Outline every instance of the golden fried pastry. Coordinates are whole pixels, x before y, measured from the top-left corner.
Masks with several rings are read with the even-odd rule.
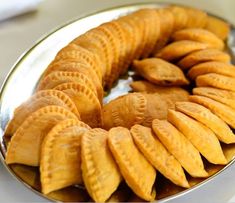
[[[116,21],[122,25],[122,26],[125,31],[128,35],[127,38],[128,42],[126,45],[130,44],[129,45],[128,49],[126,51],[126,57],[124,67],[123,67],[121,72],[122,74],[126,72],[129,65],[132,63],[133,59],[139,58],[140,56],[143,57],[143,55],[149,55],[149,54],[152,50],[155,44],[157,38],[159,34],[159,22],[157,13],[154,10],[150,9],[141,9],[127,16],[122,17]],[[147,23],[152,26],[146,26]]]
[[[167,119],[167,109],[174,109],[175,105],[175,102],[180,101],[188,101],[188,93],[179,91],[175,93],[177,94],[171,93],[161,95],[156,93],[152,94],[142,93],[131,93],[117,98],[112,101],[104,106],[103,110],[104,120],[104,128],[107,129],[118,126],[121,126],[129,128],[135,124],[141,124],[145,126],[151,126],[152,120],[156,118],[161,119]]]
[[[124,74],[127,70],[127,69],[134,59],[141,57],[145,57],[151,53],[154,47],[154,46],[159,34],[159,17],[157,13],[154,9],[141,9],[129,15],[125,16],[123,16],[115,21],[114,22],[120,25],[125,34],[125,41],[129,42],[125,44],[126,49],[125,51],[124,64],[121,68],[120,66],[121,72],[121,74]]]
[[[235,109],[235,92],[232,91],[219,89],[211,87],[198,87],[193,89],[193,94],[196,95],[204,96],[212,99],[222,103],[234,109]]]
[[[145,8],[147,9],[142,9],[134,13],[139,16],[138,21],[136,21],[136,24],[139,24],[139,21],[141,21],[145,24],[143,32],[147,32],[144,34],[146,41],[146,42],[143,48],[141,51],[140,57],[143,58],[145,58],[149,56],[152,52],[155,46],[155,44],[159,36],[160,32],[160,18],[158,14],[155,9],[151,9]],[[140,49],[142,47],[137,47],[137,49]],[[140,43],[142,43],[142,41],[140,38]],[[149,26],[146,25],[149,24]],[[134,35],[136,34],[135,32]]]
[[[150,201],[154,200],[156,193],[155,188],[152,187],[155,181],[156,175],[156,171],[145,158],[136,147],[134,143],[131,135],[128,129],[121,127],[117,127],[113,128],[109,131],[108,140],[109,147],[119,167],[121,173],[128,186],[132,189],[134,193],[140,197],[145,200]]]
[[[77,116],[68,110],[62,107],[58,106],[46,106],[34,112],[29,116],[25,120],[19,127],[12,137],[7,149],[6,158],[6,164],[18,163],[27,165],[32,166],[38,166],[39,164],[41,144],[44,138],[47,134],[57,123],[66,119],[73,119],[78,120]]]
[[[155,57],[161,58],[168,61],[171,61],[179,59],[184,56],[189,54],[192,52],[205,49],[208,48],[209,45],[205,43],[198,42],[189,40],[180,40],[182,41],[177,41],[170,44],[161,49],[158,53],[155,54]]]
[[[149,45],[146,45],[146,50],[143,50],[143,58],[149,57],[150,55],[151,54],[152,54],[155,47],[156,42],[158,41],[161,30],[161,26],[159,13],[157,12],[155,11],[157,10],[150,9],[152,14],[151,17],[152,22],[151,31],[152,29],[151,39],[149,36]],[[170,29],[169,26],[168,29]],[[149,16],[151,15],[146,15]],[[163,32],[163,29],[162,30]]]
[[[172,88],[172,91],[168,91],[168,93],[164,93],[160,94],[156,93],[152,94],[142,93],[131,93],[117,98],[105,105],[103,109],[104,121],[104,128],[109,129],[116,126],[121,126],[129,128],[135,124],[141,124],[145,126],[151,126],[152,120],[156,118],[161,119],[166,119],[168,109],[174,109],[175,102],[180,101],[188,101],[188,92],[182,89],[178,90],[176,88],[176,94]]]
[[[199,42],[206,43],[208,44],[210,48],[214,48],[216,49],[223,50],[224,46],[224,42],[213,33],[207,30],[200,28],[186,28],[188,29],[183,29],[175,32],[171,37],[173,41],[188,40],[196,41]]]
[[[190,102],[177,102],[175,106],[177,111],[179,111],[197,120],[212,130],[220,141],[228,144],[231,143],[235,143],[235,136],[232,131],[226,123],[207,108],[203,106],[196,103]]]
[[[210,165],[207,172],[204,168],[200,153],[212,164],[226,164],[228,160],[226,148],[223,155],[219,140],[227,144],[235,142],[235,136],[229,126],[235,127],[234,119],[235,115],[234,95],[235,77],[234,66],[228,63],[230,59],[229,55],[221,51],[224,47],[224,39],[228,37],[229,27],[226,23],[213,17],[208,17],[206,13],[197,9],[181,6],[170,5],[166,7],[156,8],[145,8],[134,11],[91,29],[77,37],[60,50],[44,72],[36,88],[37,93],[16,109],[13,119],[9,123],[6,129],[5,135],[13,134],[7,147],[6,163],[16,165],[21,164],[39,167],[42,193],[56,199],[63,201],[78,201],[77,193],[81,188],[76,184],[83,184],[83,201],[87,200],[96,202],[115,201],[153,201],[159,189],[159,200],[164,196],[181,191],[200,182],[191,178],[188,183],[183,168],[193,177],[205,178],[212,174]],[[148,81],[137,81],[130,84],[133,90],[138,92],[118,97],[102,107],[106,101],[116,97],[127,90],[125,85],[138,78],[137,72]],[[187,75],[199,86],[213,86],[195,88],[193,92],[196,96],[190,97],[193,102],[189,102],[190,85],[182,70],[192,68]],[[162,183],[158,188],[154,186],[157,169],[168,181],[161,178]],[[114,89],[110,91],[114,83],[122,74],[123,76]],[[135,71],[127,69],[133,64]],[[186,85],[185,89],[170,86],[181,86]],[[104,90],[107,97],[103,102]],[[178,186],[169,185],[169,181]],[[223,147],[230,148],[231,146],[223,145]],[[110,130],[108,132],[98,127]],[[216,165],[216,170],[222,167]],[[143,59],[150,56],[155,58]],[[180,63],[181,69],[176,65]],[[121,183],[123,177],[125,183]],[[203,29],[206,25],[207,31]]]
[[[185,170],[193,177],[207,177],[208,173],[205,171],[203,163],[199,152],[183,134],[175,128],[172,124],[165,120],[161,120],[155,119],[152,124],[152,127],[155,133],[159,139],[168,150],[180,163]]]
[[[44,139],[41,147],[40,160],[40,176],[42,188],[42,193],[47,194],[51,192],[68,186],[82,183],[81,162],[81,137],[90,127],[84,123],[80,121],[72,119],[68,119],[60,122],[52,128],[50,132],[46,135]]]
[[[173,102],[175,105],[175,102],[186,101],[188,101],[189,93],[189,92],[181,88],[177,88],[175,87],[174,89],[170,89],[164,93],[158,93],[156,94],[160,94],[165,100]]]
[[[195,8],[189,7],[183,7],[185,10],[187,14],[188,18],[186,26],[188,28],[201,28],[205,27],[205,26],[207,22],[207,17],[208,19],[207,13],[201,10]]]
[[[25,102],[15,109],[13,117],[8,123],[5,130],[4,135],[9,136],[13,135],[21,124],[25,121],[24,120],[34,112],[38,110],[43,107],[50,105],[55,105],[63,107],[72,112],[80,119],[80,115],[74,103],[67,95],[60,91],[54,90],[44,90],[36,93],[32,96]]]
[[[99,98],[103,98],[103,89],[100,81],[97,75],[93,69],[89,66],[83,64],[79,62],[70,59],[68,60],[61,60],[57,62],[52,62],[45,71],[40,81],[39,82],[38,86],[41,86],[41,83],[43,83],[44,78],[48,76],[50,73],[58,71],[69,72],[78,72],[83,74],[90,78],[91,80],[94,84],[95,85],[98,97]]]
[[[187,69],[191,68],[191,67],[203,62],[214,61],[218,61],[226,63],[229,63],[231,59],[229,54],[226,53],[216,49],[204,49],[206,50],[202,50],[196,51],[186,56],[182,59],[181,59],[178,64],[183,70]]]
[[[103,107],[104,128],[107,129],[118,126],[121,126],[129,128],[135,124],[140,124],[143,122],[145,115],[146,110],[147,102],[146,98],[140,93],[131,93],[126,95],[118,97],[107,104]]]
[[[55,87],[63,83],[70,83],[68,82],[80,83],[84,85],[87,85],[97,96],[97,93],[96,88],[94,84],[90,79],[90,78],[86,76],[86,75],[80,72],[76,72],[60,71],[56,71],[51,73],[47,76],[41,81],[40,86],[37,87],[37,90],[53,89]]]
[[[123,59],[123,64],[124,65],[120,66],[120,70],[119,73],[122,74],[126,73],[126,72],[134,57],[135,51],[136,48],[141,35],[141,33],[137,32],[136,35],[132,35],[138,30],[137,26],[132,26],[132,24],[126,20],[125,19],[126,16],[120,18],[113,22],[120,26],[120,27],[124,34],[126,45],[125,43],[125,47]],[[126,42],[128,39],[128,43]]]
[[[209,61],[211,62],[206,62],[198,64],[192,67],[188,72],[188,76],[193,80],[195,80],[197,76],[198,76],[210,73],[215,73],[227,76],[235,77],[235,69],[234,65],[217,61]]]
[[[165,93],[165,89],[167,91],[169,89],[173,89],[176,87],[167,87],[159,86],[145,80],[141,80],[137,81],[134,81],[130,83],[130,86],[134,92],[138,92],[155,93]]]
[[[89,126],[94,127],[98,127],[102,126],[102,118],[101,105],[95,94],[94,94],[90,88],[85,85],[84,85],[77,83],[63,83],[63,84],[56,86],[55,89],[63,92],[69,96],[72,99],[76,106],[81,117],[81,120],[88,124]]]
[[[104,38],[107,43],[106,42],[106,46],[108,46],[107,51],[107,55],[110,57],[105,57],[109,59],[107,62],[107,63],[109,66],[106,71],[105,77],[104,79],[105,85],[109,88],[111,88],[112,84],[119,76],[120,71],[119,70],[118,62],[119,54],[118,52],[120,48],[120,40],[116,38],[118,37],[114,35],[113,36],[112,30],[111,30],[106,26],[108,25],[102,25],[98,27],[87,32],[91,32],[97,34],[99,35],[97,36]],[[98,50],[98,52],[101,52],[101,50]]]
[[[176,101],[187,101],[188,99],[189,94],[188,91],[184,90],[183,88],[177,87],[167,87],[155,85],[149,82],[142,80],[138,81],[135,81],[131,83],[130,82],[130,87],[132,88],[134,92],[140,92],[151,93],[155,93],[167,98],[168,98],[175,102]]]
[[[132,39],[132,49],[130,53],[130,57],[132,60],[129,61],[129,65],[133,62],[131,61],[135,58],[139,58],[143,52],[143,50],[148,42],[148,37],[151,33],[151,28],[147,26],[146,25],[148,14],[147,16],[148,11],[146,10],[140,10],[142,11],[137,11],[121,19],[124,21],[132,28],[133,32],[131,32]],[[149,25],[153,23],[152,20],[149,19]],[[129,53],[127,53],[126,56],[128,60],[127,61],[130,60],[128,58]],[[126,68],[126,70],[122,71],[122,73],[127,70]],[[131,40],[131,39],[127,39],[128,41]]]
[[[226,22],[220,19],[213,16],[208,16],[207,21],[205,28],[206,29],[217,35],[217,36],[223,40],[224,40],[228,37],[230,30],[230,25]]]
[[[173,14],[174,20],[174,28],[173,30],[175,31],[180,30],[186,27],[188,22],[188,14],[184,8],[179,6],[177,6],[173,5],[166,8],[170,10],[169,11]]]
[[[68,44],[68,45],[59,51],[56,56],[54,60],[55,61],[65,60],[67,59],[79,61],[79,62],[91,67],[94,70],[98,77],[101,83],[102,81],[102,64],[99,58],[94,52],[90,52],[90,51],[82,47],[75,44]]]
[[[149,94],[143,93],[144,97],[145,97],[147,102],[146,106],[145,117],[142,123],[141,124],[148,127],[151,127],[153,119],[166,119],[167,117],[167,113],[168,109],[174,109],[175,105],[175,102],[170,99],[166,98],[163,97],[157,94]]]
[[[153,50],[153,53],[155,53],[166,45],[169,40],[171,34],[172,34],[174,27],[174,17],[171,11],[167,8],[160,8],[156,10],[159,16],[160,24],[160,31],[159,36],[156,42],[155,46]]]
[[[117,66],[119,70],[118,69],[118,74],[120,74],[121,70],[121,69],[124,65],[125,61],[127,46],[128,46],[126,33],[122,28],[122,26],[116,21],[118,20],[114,20],[103,24],[100,26],[105,26],[106,28],[106,29],[110,30],[110,31],[115,38],[115,44],[119,44],[119,48],[117,48],[118,54],[117,53],[118,57]],[[113,62],[114,64],[115,62],[115,58]],[[118,40],[119,42],[119,43],[117,42]]]
[[[121,176],[118,168],[114,160],[108,147],[107,139],[108,137],[108,132],[102,129],[92,129],[85,133],[82,137],[81,154],[82,152],[82,176],[87,190],[90,195],[94,201],[99,202],[105,202],[112,194],[116,190],[119,185],[121,181]]]
[[[111,71],[111,63],[113,55],[111,53],[112,50],[111,45],[104,35],[102,35],[96,32],[97,28],[96,29],[92,29],[81,35],[73,40],[70,44],[74,44],[82,47],[90,51],[91,52],[96,54],[99,58],[102,64],[101,69],[102,67],[101,73],[102,71],[102,76],[106,81],[106,74]]]
[[[209,109],[215,114],[219,117],[229,125],[233,128],[235,128],[235,119],[234,121],[235,115],[235,110],[228,106],[219,102],[204,96],[203,96],[194,95],[189,97],[189,100],[193,102],[198,103],[204,106]]]
[[[228,162],[227,161],[224,155],[221,147],[219,141],[214,133],[210,129],[199,122],[180,112],[172,110],[169,110],[167,120],[172,124],[182,133],[186,136],[186,137],[208,161],[214,164],[225,164]]]
[[[117,21],[118,20],[113,20],[113,21],[106,23],[107,28],[115,35],[117,40],[119,40],[120,44],[119,49],[119,53],[118,66],[120,70],[121,75],[122,74],[126,72],[125,62],[128,55],[127,53],[128,49],[129,38],[127,34],[127,32],[125,32],[123,28]],[[141,25],[140,22],[139,25]],[[129,64],[128,65],[129,67]]]
[[[180,68],[168,62],[158,58],[148,58],[146,59],[140,60],[136,60],[133,62],[133,66],[136,71],[143,77],[149,81],[155,84],[167,86],[181,85],[185,85],[189,84],[189,81],[185,78],[184,74]]]
[[[130,131],[134,140],[135,143],[139,149],[153,166],[167,178],[174,183],[182,187],[188,188],[189,186],[188,182],[186,178],[183,170],[179,162],[169,153],[158,139],[155,135],[154,137],[153,131],[150,128],[139,125],[134,125],[131,129]]]
[[[100,32],[104,32],[104,36],[105,34],[109,41],[110,39],[113,47],[114,47],[114,50],[110,52],[113,53],[112,68],[110,74],[110,79],[108,77],[107,80],[114,80],[113,79],[113,77],[117,77],[119,76],[121,71],[121,67],[123,67],[126,53],[126,37],[125,33],[126,34],[120,25],[117,21],[113,21],[105,23],[98,27],[99,31]],[[112,52],[115,51],[115,53]]]
[[[120,48],[120,40],[118,40],[116,36],[114,36],[111,30],[110,30],[105,26],[100,26],[96,29],[94,29],[96,33],[97,32],[101,35],[106,37],[107,40],[111,46],[111,49],[109,53],[110,54],[112,55],[111,66],[111,70],[109,75],[107,75],[106,80],[106,86],[109,88],[111,88],[114,81],[119,77],[120,71],[118,64],[119,53],[118,52]]]
[[[210,74],[201,75],[196,78],[196,85],[200,87],[207,86],[213,87],[221,89],[235,91],[235,78],[226,76],[220,74],[214,73],[208,73]]]

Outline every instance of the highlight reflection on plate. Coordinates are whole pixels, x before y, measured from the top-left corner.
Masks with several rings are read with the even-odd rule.
[[[1,128],[0,134],[1,148],[0,156],[3,163],[11,174],[30,189],[38,194],[51,200],[75,202],[92,201],[84,188],[80,186],[69,187],[55,192],[53,192],[46,196],[40,192],[40,180],[38,168],[15,164],[7,166],[4,159],[8,140],[3,137],[3,132],[8,121],[12,117],[14,109],[28,98],[33,92],[38,80],[47,66],[54,57],[58,51],[73,39],[79,35],[94,27],[128,13],[143,8],[155,8],[163,6],[165,4],[147,3],[119,7],[103,11],[74,21],[60,28],[40,41],[25,54],[15,65],[5,81],[0,94],[1,105],[0,108],[1,118],[0,122]],[[163,177],[158,174],[157,194],[157,198],[163,201],[169,199],[175,198],[186,193],[199,188],[202,184],[207,183],[221,172],[231,165],[234,161],[235,153],[235,144],[228,145],[222,144],[222,145],[226,158],[231,161],[225,166],[213,165],[204,160],[206,170],[210,173],[210,177],[206,179],[203,179],[188,177],[190,185],[195,185],[191,188],[186,190],[173,184]],[[120,78],[115,87],[108,93],[104,100],[104,104],[120,95],[125,94],[132,89],[127,85],[134,79],[133,74],[130,70],[128,74],[125,78]],[[133,194],[127,186],[123,183],[108,201],[142,201]],[[235,29],[232,28],[228,42],[228,48],[234,60],[235,52]]]

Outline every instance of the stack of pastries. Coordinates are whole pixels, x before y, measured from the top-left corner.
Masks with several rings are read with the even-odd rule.
[[[230,55],[226,53],[224,41],[230,32],[228,23],[214,17],[209,16],[203,11],[193,8],[174,6],[169,6],[164,8],[152,9],[142,9],[96,27],[79,36],[58,52],[43,74],[33,95],[16,109],[5,130],[5,136],[11,138],[7,147],[6,164],[22,164],[40,168],[40,177],[42,192],[46,194],[73,185],[84,185],[91,198],[97,202],[106,202],[115,191],[123,180],[135,194],[144,200],[151,201],[156,198],[155,183],[159,184],[156,178],[158,172],[175,184],[184,188],[191,187],[184,173],[197,178],[205,178],[210,174],[205,170],[202,155],[209,163],[223,165],[228,163],[221,147],[221,142],[226,144],[235,143],[235,136],[232,130],[235,126],[235,68],[230,62]],[[131,82],[132,92],[103,104],[104,90],[109,90],[118,78],[126,73],[128,68],[132,68],[143,80]]]

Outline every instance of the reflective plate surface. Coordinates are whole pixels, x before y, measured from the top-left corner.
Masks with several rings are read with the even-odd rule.
[[[1,151],[0,156],[1,160],[10,173],[32,191],[50,200],[59,201],[90,201],[89,197],[83,187],[79,186],[70,187],[51,193],[47,196],[44,196],[40,191],[40,180],[38,168],[25,166],[16,164],[10,166],[10,167],[5,164],[5,158],[6,148],[8,140],[4,139],[3,134],[6,124],[13,114],[14,109],[32,95],[37,82],[49,63],[50,63],[58,51],[73,39],[79,35],[94,27],[128,13],[143,8],[155,8],[164,6],[164,4],[148,3],[133,5],[118,7],[100,12],[81,18],[58,29],[41,40],[21,57],[16,63],[9,74],[2,87],[0,97],[0,111],[1,115],[0,119],[0,131]],[[235,149],[235,145],[222,145],[225,154],[228,160],[232,160],[225,166],[214,165],[207,163],[205,160],[205,167],[211,176],[206,179],[199,179],[188,177],[190,184],[194,185],[192,188],[185,190],[172,184],[163,177],[158,176],[157,186],[157,198],[162,202],[184,195],[193,190],[195,190],[204,184],[211,184],[208,182],[214,178],[219,178],[219,174],[232,164],[234,163]],[[125,94],[131,90],[128,85],[129,82],[133,80],[133,73],[131,72],[124,78],[120,79],[116,85],[103,101],[106,102],[120,95]],[[116,192],[112,196],[109,201],[142,201],[129,190],[125,184],[122,184]],[[235,50],[235,30],[232,28],[228,42],[228,48],[234,60]]]

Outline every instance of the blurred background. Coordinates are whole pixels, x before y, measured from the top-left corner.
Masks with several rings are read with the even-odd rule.
[[[161,2],[154,0],[150,1],[132,0],[51,0],[0,0],[0,84],[1,84],[12,66],[16,61],[25,51],[31,47],[43,36],[64,24],[79,17],[96,11],[115,6],[139,2]],[[201,201],[197,201],[202,199],[206,202],[235,202],[235,187],[234,189],[235,179],[234,167],[229,168],[227,172],[221,174],[221,178],[215,180],[211,184],[204,186],[199,190],[175,202],[203,202]],[[46,201],[30,191],[21,184],[16,181],[9,175],[1,163],[0,166],[0,202],[46,202]],[[235,0],[196,0],[162,0],[162,2],[178,3],[199,8],[226,19],[235,25]]]

